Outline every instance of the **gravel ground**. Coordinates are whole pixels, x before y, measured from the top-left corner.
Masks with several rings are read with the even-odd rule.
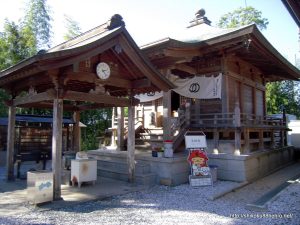
[[[268,203],[268,210],[264,212],[255,212],[246,210],[245,205],[253,201],[254,193],[258,190],[253,190],[252,185],[248,185],[235,192],[229,194],[214,201],[210,200],[212,196],[226,188],[232,186],[232,182],[218,181],[217,185],[213,187],[192,188],[187,184],[175,187],[155,186],[144,191],[132,193],[99,201],[88,202],[57,210],[43,210],[26,205],[30,213],[19,214],[15,216],[0,218],[0,224],[19,224],[23,225],[28,224],[116,224],[124,225],[129,224],[164,224],[168,225],[193,224],[239,224],[244,225],[251,224],[279,224],[300,225],[300,182],[293,183],[283,191],[278,194],[272,201]]]

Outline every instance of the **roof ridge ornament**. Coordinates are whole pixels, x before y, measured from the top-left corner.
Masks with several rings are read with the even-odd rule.
[[[195,13],[196,17],[194,20],[190,21],[190,25],[186,28],[188,28],[202,24],[206,24],[210,26],[211,25],[211,21],[205,16],[206,11],[202,8]]]
[[[121,26],[125,26],[125,22],[123,20],[122,16],[118,14],[114,14],[111,18],[107,23],[107,28],[108,30],[112,30],[113,29]]]

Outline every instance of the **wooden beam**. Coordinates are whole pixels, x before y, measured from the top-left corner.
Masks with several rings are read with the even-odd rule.
[[[52,146],[52,167],[54,182],[54,200],[60,200],[61,198],[61,176],[62,154],[62,132],[63,110],[63,100],[61,99],[54,99],[53,104],[53,125]]]
[[[183,64],[176,64],[175,66],[174,64],[174,68],[185,72],[189,73],[193,75],[197,74],[197,70],[194,68],[190,66]]]
[[[64,82],[65,86],[70,80],[78,81],[92,83],[98,83],[100,84],[113,86],[117,87],[126,88],[130,89],[130,88],[134,87],[135,84],[129,80],[121,78],[115,77],[111,77],[106,80],[102,80],[97,77],[95,73],[87,72],[67,72],[67,74],[66,78]]]
[[[196,72],[198,73],[196,74],[205,74],[219,72],[223,69],[222,68],[220,65],[216,65],[216,66],[207,67],[203,68],[197,68]]]
[[[14,180],[14,159],[13,159],[15,151],[14,147],[15,139],[15,118],[16,110],[14,106],[9,106],[8,111],[8,122],[7,141],[7,157],[6,162],[7,168],[6,179],[9,181]]]
[[[20,97],[13,100],[13,105],[16,106],[20,106],[32,103],[40,102],[44,101],[53,100],[55,97],[54,89],[53,91],[52,89],[45,92],[37,93],[39,94],[28,95],[24,97]]]
[[[15,82],[13,81],[20,79],[30,76],[33,76],[31,75],[36,74],[42,71],[40,68],[32,68],[34,69],[23,70],[20,72],[13,75],[11,75],[9,70],[2,75],[2,79],[0,81],[0,86],[2,87],[6,84],[11,82]],[[15,69],[17,70],[18,69],[14,67],[14,69]],[[7,75],[6,76],[6,77],[3,76]]]
[[[187,57],[202,56],[201,50],[193,48],[191,49],[164,49],[163,52],[164,55],[167,56],[179,58],[183,57]]]
[[[67,91],[64,96],[65,101],[66,100],[81,101],[97,103],[112,104],[116,105],[117,106],[125,107],[130,105],[130,100],[127,98],[120,98],[107,95],[103,94],[97,94],[87,93],[72,91]]]
[[[96,104],[87,104],[77,105],[76,108],[77,106],[77,111],[81,111],[90,110],[102,108],[110,108],[114,106],[114,104],[113,103],[109,104],[106,104],[98,103]]]
[[[147,79],[142,79],[134,80],[132,83],[132,88],[136,89],[139,88],[151,87],[151,82],[150,80],[146,78]]]
[[[123,79],[121,78],[111,77],[106,80],[100,80],[99,78],[98,82],[105,85],[115,86],[116,87],[129,88],[129,90],[133,86],[131,81],[129,80]]]
[[[34,75],[32,76],[27,78],[26,81],[22,82],[15,82],[13,86],[12,87],[13,91],[18,94],[19,93],[23,91],[28,91],[31,86],[35,88],[40,85],[42,84],[46,84],[50,82],[51,81],[48,75],[49,74],[44,73],[40,73],[36,75]]]
[[[40,102],[36,103],[31,103],[23,105],[22,104],[22,108],[31,108],[48,109],[53,109],[53,103],[51,102]],[[64,104],[63,106],[63,110],[66,111],[81,111],[80,106],[76,106],[71,104]]]

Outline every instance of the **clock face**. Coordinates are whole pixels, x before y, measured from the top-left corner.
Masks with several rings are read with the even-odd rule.
[[[110,75],[110,72],[111,74],[110,68],[108,64],[104,62],[100,62],[97,66],[96,68],[96,72],[99,78],[102,79],[108,79]]]

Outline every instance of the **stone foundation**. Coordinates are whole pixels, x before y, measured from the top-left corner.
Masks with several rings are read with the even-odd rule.
[[[274,171],[291,163],[294,159],[294,151],[293,147],[286,147],[272,150],[255,152],[248,155],[241,155],[237,156],[230,154],[223,153],[217,154],[209,154],[209,164],[218,165],[218,179],[234,181],[242,182],[245,181],[251,181],[256,179],[267,175]]]
[[[274,171],[291,163],[294,159],[294,151],[293,147],[285,147],[280,149],[256,152],[248,155],[239,155],[239,156],[227,153],[213,154],[208,154],[209,159],[208,164],[218,166],[217,171],[217,178],[223,180],[235,181],[238,182],[251,181],[267,175]],[[152,180],[157,184],[161,184],[171,186],[187,183],[190,172],[190,166],[187,160],[188,152],[186,151],[181,153],[175,153],[173,158],[153,157],[151,156],[151,152],[136,153],[135,157],[136,163],[136,172],[137,176],[144,173],[140,170],[141,165],[146,166],[150,166],[150,170],[145,173],[153,174],[155,178]],[[94,157],[99,160],[106,158],[107,162],[111,160],[113,163],[118,157],[118,165],[120,161],[124,162],[124,166],[116,165],[111,165],[114,171],[119,167],[120,171],[115,173],[126,173],[127,171],[126,159],[127,155],[126,152],[110,151],[90,151],[89,155]],[[126,179],[126,174],[124,174],[124,175]]]

